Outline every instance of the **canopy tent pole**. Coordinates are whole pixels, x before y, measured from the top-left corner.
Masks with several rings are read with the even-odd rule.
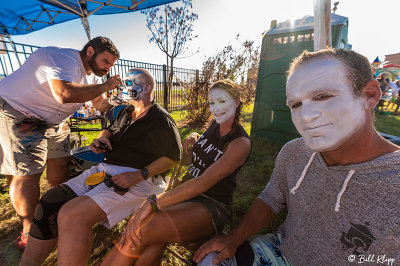
[[[90,31],[90,27],[88,19],[88,17],[80,17],[82,24],[84,28],[86,34],[89,41],[91,40]]]
[[[91,40],[90,31],[90,27],[88,17],[88,13],[86,0],[77,0],[79,6],[81,11],[81,15],[80,18],[86,34],[89,41]]]
[[[328,46],[331,46],[331,24],[330,22],[331,18],[330,14],[331,0],[314,0],[314,52],[319,50],[324,49]]]

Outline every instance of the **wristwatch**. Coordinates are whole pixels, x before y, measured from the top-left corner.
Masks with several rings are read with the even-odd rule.
[[[154,194],[147,197],[147,202],[151,204],[150,205],[154,213],[156,213],[158,211],[157,202],[157,196]]]
[[[149,173],[147,168],[143,168],[139,171],[141,171],[141,174],[144,180],[145,180],[149,177]]]

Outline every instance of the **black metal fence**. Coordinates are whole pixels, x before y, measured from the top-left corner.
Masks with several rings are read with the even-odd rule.
[[[169,111],[180,109],[183,107],[182,93],[186,86],[190,86],[199,74],[198,70],[187,69],[174,67],[174,74],[171,88],[168,90],[168,77],[169,69],[166,65],[162,65],[119,59],[110,71],[110,75],[119,75],[122,77],[132,68],[143,68],[148,70],[154,77],[156,82],[155,95],[156,100],[161,104]]]
[[[155,95],[156,101],[160,103],[166,110],[171,111],[181,109],[184,105],[182,97],[183,91],[186,86],[190,86],[199,74],[198,70],[179,68],[174,67],[174,76],[171,88],[168,90],[168,70],[166,65],[162,65],[119,59],[110,71],[110,75],[120,75],[122,78],[129,69],[138,67],[146,69],[154,76],[156,82]],[[4,40],[0,38],[0,79],[14,72],[26,59],[32,52],[41,47],[30,45],[17,43]]]

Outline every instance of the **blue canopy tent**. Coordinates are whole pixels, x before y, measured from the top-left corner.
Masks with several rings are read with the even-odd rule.
[[[6,42],[3,40],[3,36],[8,38],[11,49],[15,55],[16,62],[20,67],[21,63],[15,45],[11,38],[12,35],[20,35],[27,34],[57,24],[76,19],[80,19],[89,40],[91,39],[90,34],[90,29],[88,17],[91,15],[102,15],[132,12],[154,7],[165,4],[178,1],[179,0],[0,0],[0,54],[7,54],[10,59],[9,51],[6,47]],[[0,74],[0,79],[5,76]],[[0,57],[0,63],[2,62]]]
[[[178,0],[2,0],[0,3],[0,35],[8,36],[26,34],[53,25],[75,19],[81,19],[84,28],[89,40],[90,38],[90,29],[88,19],[89,15],[100,15],[133,12],[177,1]]]

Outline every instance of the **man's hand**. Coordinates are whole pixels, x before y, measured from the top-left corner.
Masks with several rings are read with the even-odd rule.
[[[204,258],[208,254],[212,252],[216,252],[218,253],[212,260],[213,264],[217,265],[221,262],[227,258],[230,258],[234,256],[238,247],[242,243],[237,243],[230,234],[225,236],[221,236],[214,238],[207,242],[202,245],[196,252],[193,259],[196,263],[200,263]]]
[[[185,140],[184,143],[184,147],[186,154],[190,155],[189,154],[189,151],[193,146],[195,142],[199,139],[200,135],[198,133],[194,132],[190,134],[189,135]]]
[[[106,144],[109,150],[112,150],[112,147],[110,142],[109,139],[108,139],[104,137],[99,137],[101,138],[94,139],[90,146],[89,146],[92,151],[98,154],[98,153],[102,153],[106,151],[106,149],[102,148],[102,144]]]
[[[116,175],[112,177],[112,181],[117,185],[122,188],[128,188],[134,185],[143,180],[143,178],[139,170],[135,172],[126,172]]]
[[[119,88],[122,83],[122,81],[119,75],[114,75],[116,76],[112,76],[103,83],[105,87],[106,85],[107,91],[112,90],[118,88]]]
[[[112,90],[119,87],[122,84],[120,76],[116,75],[111,77],[106,81],[102,84],[83,85],[69,81],[53,79],[49,79],[49,85],[54,98],[57,102],[61,104],[70,103],[80,103],[92,100],[101,95],[108,90]]]

